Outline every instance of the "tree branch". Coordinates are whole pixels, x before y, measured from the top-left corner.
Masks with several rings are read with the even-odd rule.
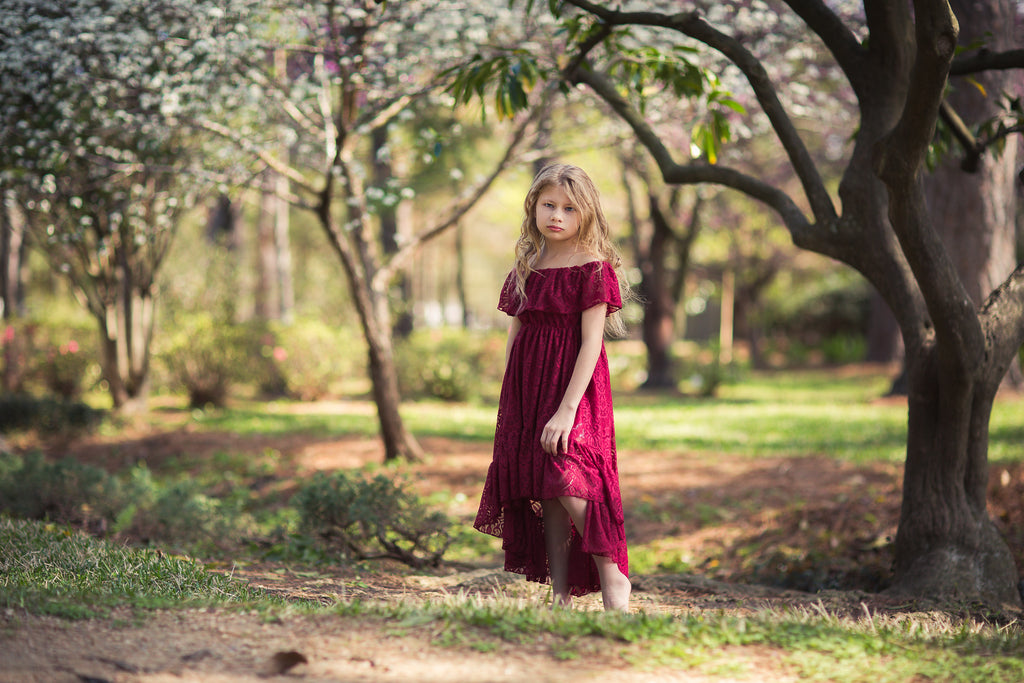
[[[859,96],[866,84],[857,81],[856,75],[863,72],[861,65],[864,59],[865,52],[857,38],[834,12],[822,0],[786,0],[786,4],[795,12],[822,41],[825,47],[829,50]]]
[[[608,79],[594,71],[581,67],[569,76],[571,81],[588,85],[632,128],[639,141],[650,153],[658,166],[664,181],[670,184],[716,183],[741,191],[773,208],[780,216],[796,242],[823,253],[831,254],[828,243],[816,238],[810,224],[800,209],[786,193],[758,179],[719,165],[699,164],[682,165],[676,162],[664,143],[643,118],[619,93],[615,87]]]
[[[529,127],[544,111],[543,107],[531,108],[531,114],[525,117],[515,130],[504,155],[488,176],[449,209],[448,214],[434,226],[417,234],[407,241],[375,275],[373,285],[374,290],[381,291],[383,287],[404,265],[423,244],[439,236],[452,227],[481,199],[495,181],[509,166],[516,158],[517,153]]]
[[[1024,49],[1017,49],[999,52],[995,52],[985,49],[975,52],[964,54],[954,59],[950,69],[950,76],[963,76],[991,70],[1003,70],[1024,68]]]
[[[290,180],[303,190],[313,195],[317,194],[317,190],[308,182],[304,176],[295,169],[260,147],[238,132],[224,125],[210,120],[204,119],[195,123],[200,127],[223,137],[239,145],[240,148],[255,155],[265,164]]]
[[[995,359],[989,379],[994,383],[1000,382],[1024,342],[1024,263],[1021,263],[1000,286],[993,291],[983,305],[980,316],[990,349],[991,357]]]
[[[774,86],[760,61],[737,40],[717,30],[701,18],[697,12],[679,13],[671,16],[655,12],[621,12],[607,9],[585,0],[567,0],[572,4],[596,16],[610,25],[641,25],[665,28],[687,35],[722,53],[743,72],[784,148],[801,182],[816,220],[820,222],[830,222],[836,219],[836,210],[814,162],[777,96]],[[582,64],[573,71],[578,74],[584,71]]]

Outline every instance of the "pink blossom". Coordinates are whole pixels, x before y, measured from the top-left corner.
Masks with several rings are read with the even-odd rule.
[[[281,362],[287,359],[288,355],[286,350],[282,347],[278,346],[273,349],[273,357],[276,361]]]
[[[14,340],[15,332],[13,325],[8,325],[5,329],[3,337],[3,343],[9,343]]]
[[[76,340],[70,340],[67,346],[68,353],[77,353],[79,350],[79,346]]]

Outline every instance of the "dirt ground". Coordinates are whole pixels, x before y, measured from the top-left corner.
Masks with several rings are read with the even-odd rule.
[[[512,645],[487,635],[462,643],[437,623],[388,623],[384,620],[335,616],[289,617],[268,624],[260,616],[217,610],[156,613],[140,621],[128,613],[104,620],[66,621],[8,609],[0,615],[0,683],[31,681],[146,682],[180,681],[243,682],[266,680],[476,682],[581,680],[634,682],[663,681],[780,683],[798,680],[782,667],[772,649],[747,647],[727,653],[727,675],[715,669],[668,670],[637,659],[628,645],[547,636],[529,645]],[[784,458],[698,457],[682,451],[621,451],[620,476],[631,548],[651,544],[684,558],[692,572],[634,574],[631,610],[652,613],[748,613],[773,607],[821,608],[847,615],[915,609],[868,590],[848,590],[851,580],[869,587],[884,580],[887,540],[895,531],[899,501],[899,466],[883,464],[857,466],[818,456]],[[382,562],[369,573],[330,567],[301,571],[278,565],[211,566],[276,594],[305,600],[432,601],[468,596],[519,600],[545,609],[546,588],[503,573],[497,560],[490,566],[449,565],[421,573]],[[274,487],[311,472],[380,462],[384,453],[375,439],[293,436],[252,439],[175,427],[123,434],[115,441],[97,437],[59,447],[95,464],[146,461],[152,468],[167,458],[218,452],[280,452],[286,467],[263,486]],[[491,455],[487,444],[427,438],[423,444],[431,456],[409,470],[421,494],[444,490],[453,493],[449,515],[469,523]],[[1024,471],[996,467],[992,473],[993,518],[1020,529]],[[600,610],[599,595],[576,600],[576,609]],[[830,590],[831,581],[845,582],[847,590]]]

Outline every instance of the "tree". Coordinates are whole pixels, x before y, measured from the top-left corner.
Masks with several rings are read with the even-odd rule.
[[[71,4],[49,0],[19,0],[5,4],[0,19],[0,164],[5,183],[18,187],[32,244],[45,252],[53,269],[67,277],[76,296],[98,322],[104,374],[115,408],[141,407],[148,392],[150,345],[156,316],[155,279],[180,218],[206,184],[206,151],[194,140],[183,137],[172,118],[216,94],[218,83],[209,77],[225,46],[244,42],[236,17],[246,9],[241,1],[229,11],[223,2],[160,3],[145,5],[129,1],[85,0]]]
[[[859,271],[885,299],[899,323],[905,345],[909,382],[907,451],[900,523],[894,546],[893,594],[952,598],[1018,605],[1017,574],[1010,552],[986,513],[988,424],[997,388],[1024,340],[1024,263],[1007,273],[979,306],[974,305],[947,249],[929,216],[921,181],[951,69],[963,74],[1024,66],[1024,50],[970,51],[956,57],[958,26],[947,0],[918,0],[908,3],[865,0],[862,26],[856,14],[840,15],[851,3],[793,0],[783,3],[829,51],[851,86],[859,115],[849,130],[853,143],[835,201],[779,93],[785,82],[771,79],[764,65],[779,58],[777,52],[758,57],[756,44],[744,41],[743,16],[771,17],[776,7],[750,2],[721,3],[682,12],[612,10],[585,0],[551,4],[566,33],[568,46],[557,77],[569,84],[586,86],[625,120],[654,158],[667,184],[716,183],[747,194],[774,210],[797,246],[842,261]],[[645,74],[683,93],[702,94],[701,84],[682,80],[695,64],[677,49],[664,49],[665,42],[685,38],[724,57],[745,76],[760,112],[766,117],[801,182],[801,199],[734,166],[680,160],[645,120],[640,96],[616,66],[625,52],[644,55]],[[713,150],[719,136],[713,133],[697,140]]]
[[[422,244],[450,230],[510,163],[527,129],[528,116],[511,132],[506,150],[490,170],[456,197],[436,219],[416,233],[392,239],[390,209],[415,194],[386,158],[397,153],[383,133],[415,123],[419,114],[437,106],[441,70],[449,63],[464,56],[465,36],[484,41],[491,31],[511,30],[516,23],[509,12],[486,13],[498,6],[451,2],[439,4],[423,1],[383,3],[372,0],[349,0],[345,2],[301,3],[282,2],[268,8],[261,34],[271,50],[285,50],[288,68],[277,74],[267,70],[265,60],[254,59],[241,70],[248,85],[260,95],[259,118],[240,126],[211,117],[193,119],[193,124],[233,141],[257,161],[287,178],[292,186],[288,198],[295,206],[314,213],[343,270],[367,345],[369,373],[387,460],[421,457],[422,448],[403,423],[392,340],[393,288],[408,260]],[[296,144],[290,160],[279,155],[280,137],[292,138]]]

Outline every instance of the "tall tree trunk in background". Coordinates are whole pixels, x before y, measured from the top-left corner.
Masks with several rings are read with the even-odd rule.
[[[405,338],[413,331],[414,323],[412,307],[412,288],[408,277],[402,272],[395,276],[392,291],[398,293],[397,301],[393,296],[391,302],[394,318],[392,332],[396,338]],[[373,162],[373,181],[375,186],[385,193],[392,191],[388,186],[393,174],[388,145],[387,124],[374,128],[372,132]],[[385,259],[399,251],[399,237],[398,202],[388,205],[382,204],[377,211],[380,224],[380,237]]]
[[[278,251],[276,241],[276,229],[275,224],[278,213],[278,205],[283,201],[276,196],[276,173],[270,169],[266,169],[263,173],[260,189],[260,208],[257,219],[256,232],[257,271],[254,292],[255,304],[255,315],[262,320],[279,320],[281,307],[280,292],[278,286]]]
[[[976,157],[955,144],[933,172],[925,176],[929,213],[951,256],[973,304],[978,307],[1016,266],[1016,225],[1018,144],[1011,138],[1001,152],[992,146]],[[970,130],[999,113],[1002,93],[1019,91],[1024,75],[1018,70],[992,70],[972,76],[972,80],[952,77],[946,102]],[[1013,0],[952,0],[950,4],[960,25],[960,45],[968,45],[976,41],[985,41],[986,48],[994,51],[1014,48],[1015,4]],[[1020,387],[1022,380],[1019,364],[1013,363],[1004,383]]]
[[[0,187],[0,314],[0,320],[6,322],[25,313],[24,284],[27,273],[26,262],[27,250],[25,218],[17,209],[12,190]],[[0,388],[9,392],[19,391],[22,387],[26,365],[22,356],[27,352],[27,340],[4,324],[0,326],[0,332],[3,336],[0,345],[3,350],[3,375],[0,379]]]

